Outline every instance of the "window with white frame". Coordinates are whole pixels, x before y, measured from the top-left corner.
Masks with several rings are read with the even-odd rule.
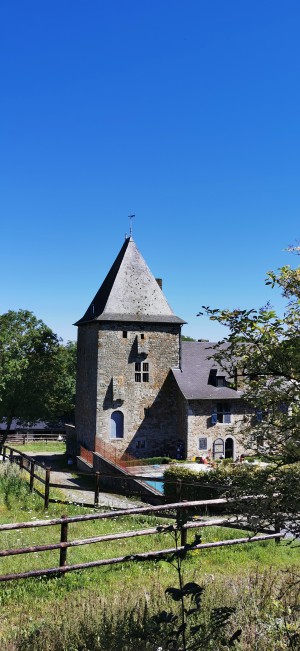
[[[136,362],[135,365],[135,381],[138,382],[149,382],[149,363],[147,362]]]
[[[213,411],[211,419],[212,424],[214,425],[219,423],[224,424],[230,424],[231,422],[231,407],[230,403],[224,402],[218,402]]]

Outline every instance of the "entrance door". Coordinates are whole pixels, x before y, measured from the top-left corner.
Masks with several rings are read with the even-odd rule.
[[[234,454],[234,442],[233,438],[229,437],[225,440],[225,458],[233,458]]]

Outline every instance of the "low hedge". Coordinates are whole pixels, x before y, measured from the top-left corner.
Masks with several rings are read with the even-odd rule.
[[[184,467],[175,465],[164,471],[164,493],[167,499],[174,502],[180,494],[181,499],[186,501],[216,499],[226,495],[232,483],[233,467],[228,465],[224,466],[220,465],[209,471],[194,471]]]
[[[164,491],[167,501],[175,501],[179,498],[186,501],[199,500],[210,500],[226,497],[237,499],[236,505],[230,505],[230,510],[260,518],[270,519],[268,515],[273,514],[273,520],[280,514],[286,514],[295,525],[294,532],[300,528],[300,493],[299,489],[300,481],[300,462],[292,464],[279,466],[269,465],[264,467],[252,464],[220,465],[208,471],[194,471],[176,465],[166,470],[164,474]],[[239,499],[247,495],[264,495],[267,499],[261,500],[239,501]],[[215,508],[211,511],[220,510],[220,507]]]

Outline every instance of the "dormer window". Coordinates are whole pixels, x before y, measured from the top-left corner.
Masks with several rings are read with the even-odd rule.
[[[226,378],[224,373],[221,369],[213,368],[210,371],[208,380],[208,384],[211,384],[212,386],[219,387],[226,387],[227,383]]]
[[[225,376],[216,376],[216,386],[219,387],[225,387],[226,385],[226,380]]]

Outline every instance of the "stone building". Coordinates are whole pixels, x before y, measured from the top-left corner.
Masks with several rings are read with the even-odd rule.
[[[169,456],[182,458],[198,456],[235,456],[241,453],[234,432],[243,417],[243,407],[240,392],[228,386],[228,380],[210,358],[210,342],[187,342],[181,340],[181,327],[185,322],[173,313],[163,293],[161,279],[155,279],[131,237],[125,241],[114,263],[83,317],[78,322],[78,351],[76,417],[76,435],[78,444],[91,453],[95,451],[120,459],[125,453],[135,457]]]

